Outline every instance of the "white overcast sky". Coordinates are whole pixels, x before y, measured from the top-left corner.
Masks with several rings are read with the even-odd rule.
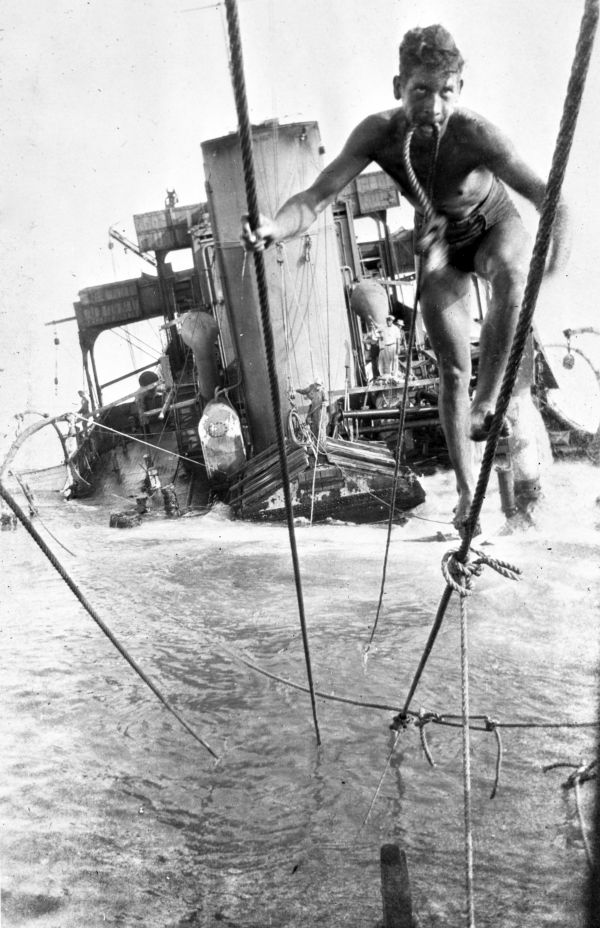
[[[143,266],[138,259],[107,248],[109,226],[115,225],[133,239],[132,214],[162,208],[167,186],[175,187],[181,204],[205,200],[200,143],[235,129],[235,112],[227,64],[224,8],[201,0],[3,0],[1,153],[3,166],[1,315],[3,355],[0,361],[4,414],[30,405],[58,412],[72,403],[74,391],[82,385],[74,326],[60,327],[59,388],[55,396],[53,332],[43,322],[70,315],[80,288],[138,275]],[[542,175],[547,177],[583,6],[579,0],[241,0],[240,15],[251,118],[256,123],[268,118],[318,120],[328,157],[335,156],[353,126],[368,113],[395,106],[391,90],[399,39],[412,26],[441,22],[453,33],[466,59],[464,105],[484,113],[510,135],[523,155]],[[598,227],[600,220],[600,130],[597,117],[600,94],[599,47],[597,42],[566,183],[575,219],[575,248],[561,309],[541,307],[546,319],[560,327],[595,321],[599,288]]]

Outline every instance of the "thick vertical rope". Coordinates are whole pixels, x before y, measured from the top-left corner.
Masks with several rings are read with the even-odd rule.
[[[432,192],[435,167],[439,150],[440,138],[439,125],[433,124],[434,144],[432,156],[432,161],[427,182],[427,191],[422,187],[413,168],[410,153],[411,144],[416,126],[411,126],[405,136],[403,148],[403,162],[409,182],[420,205],[426,221],[432,219],[435,213],[432,203]]]
[[[518,322],[483,456],[478,480],[465,528],[465,533],[458,557],[464,561],[469,549],[485,497],[503,421],[506,414],[529,333],[544,272],[555,219],[580,107],[597,27],[599,11],[598,0],[586,0],[556,144],[549,176]]]
[[[462,735],[463,770],[463,794],[465,849],[465,874],[467,905],[467,928],[475,928],[474,899],[472,819],[471,794],[470,732],[469,726],[470,716],[469,683],[468,638],[468,618],[465,591],[460,600],[461,657]]]
[[[490,431],[486,444],[472,505],[467,519],[464,538],[456,557],[457,561],[466,562],[475,529],[485,497],[501,428],[510,399],[531,325],[536,303],[544,272],[552,231],[582,98],[598,21],[598,0],[586,0],[555,148],[519,318]],[[453,588],[446,584],[428,640],[410,688],[401,717],[405,717],[440,629]]]
[[[272,407],[275,424],[289,535],[307,674],[317,744],[321,743],[316,707],[316,703],[304,606],[299,562],[294,527],[289,474],[287,463],[283,429],[280,412],[280,395],[277,371],[274,359],[274,341],[270,315],[268,292],[263,252],[255,251],[254,256],[264,343],[268,372]],[[225,0],[231,59],[231,74],[237,114],[250,228],[257,228],[259,221],[259,212],[252,146],[251,129],[246,92],[239,20],[236,0]]]
[[[412,363],[412,353],[416,336],[417,313],[420,297],[422,266],[420,262],[416,276],[414,300],[406,348],[406,364],[400,417],[398,422],[395,452],[395,464],[385,549],[379,598],[375,618],[365,653],[369,651],[377,629],[382,607],[386,581],[392,528],[394,519],[398,480],[404,444],[406,416],[408,404],[408,394]],[[432,216],[431,198],[440,140],[439,128],[435,125],[434,130],[434,142],[426,192],[421,186],[412,167],[410,156],[410,146],[415,129],[412,125],[405,136],[403,151],[404,163],[411,185],[427,213],[428,218]]]

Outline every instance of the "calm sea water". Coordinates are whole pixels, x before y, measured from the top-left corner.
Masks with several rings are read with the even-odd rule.
[[[363,824],[391,748],[390,712],[318,700],[322,747],[317,750],[308,696],[256,673],[239,660],[240,654],[285,679],[305,683],[305,669],[286,527],[235,523],[223,509],[173,522],[153,517],[134,530],[109,529],[106,508],[49,498],[41,502],[42,533],[98,612],[161,689],[220,755],[218,764],[164,710],[93,623],[23,528],[0,534],[2,565],[2,677],[3,925],[59,928],[104,925],[167,928],[178,926],[373,928],[381,921],[380,845],[396,841],[407,851],[414,903],[422,928],[465,924],[461,731],[430,725],[427,734],[436,768],[428,766],[414,728],[403,733],[368,820]],[[599,471],[589,463],[554,464],[533,530],[505,536],[495,487],[486,502],[483,539],[489,552],[521,567],[523,580],[514,583],[486,568],[469,605],[472,712],[507,722],[593,721],[598,660],[597,581]],[[425,479],[428,499],[406,526],[393,529],[384,607],[369,660],[363,660],[379,594],[386,531],[384,526],[299,526],[297,532],[315,684],[320,691],[401,707],[442,593],[441,558],[454,542],[431,540],[451,530],[447,522],[453,501],[451,474]],[[573,793],[560,787],[570,770],[543,771],[544,764],[589,762],[595,754],[591,728],[503,730],[504,757],[498,795],[489,800],[497,755],[493,734],[472,733],[472,757],[476,917],[479,928],[574,928],[583,924],[582,893],[587,867]],[[460,713],[459,609],[453,600],[412,707]],[[589,819],[592,798],[585,784],[583,813]]]

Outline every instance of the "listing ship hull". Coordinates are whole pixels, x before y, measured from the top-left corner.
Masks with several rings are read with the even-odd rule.
[[[423,489],[410,469],[402,466],[395,478],[395,459],[386,447],[377,443],[354,442],[326,439],[316,461],[311,462],[305,449],[287,446],[286,451],[292,512],[294,517],[314,522],[333,520],[364,523],[388,520],[393,503],[395,520],[402,520],[404,512],[421,504],[425,498]],[[287,511],[281,481],[279,452],[273,449],[251,462],[231,488],[229,498],[234,514],[241,518],[260,521],[279,521],[285,519]]]

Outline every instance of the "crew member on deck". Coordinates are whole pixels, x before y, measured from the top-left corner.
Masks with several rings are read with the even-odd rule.
[[[92,414],[91,406],[89,397],[83,390],[79,390],[78,394],[80,398],[80,406],[76,413],[80,416],[76,421],[77,430],[86,435],[88,431],[88,420]]]
[[[396,324],[393,316],[388,314],[385,326],[378,330],[379,358],[379,370],[381,375],[385,377],[395,377],[398,373],[398,357],[402,344],[403,339],[402,332]]]
[[[162,406],[164,399],[164,383],[155,371],[146,370],[141,373],[138,379],[140,389],[136,392],[135,401],[142,430],[146,431],[148,421],[152,415],[157,416]]]
[[[370,364],[371,372],[370,380],[375,380],[380,376],[379,363],[379,329],[371,318],[371,323],[368,331],[363,340],[365,348],[365,360],[367,364]]]
[[[327,418],[325,405],[326,399],[322,379],[318,377],[306,388],[297,389],[296,392],[310,399],[310,405],[306,417],[306,421],[318,441],[321,437],[325,427]]]

